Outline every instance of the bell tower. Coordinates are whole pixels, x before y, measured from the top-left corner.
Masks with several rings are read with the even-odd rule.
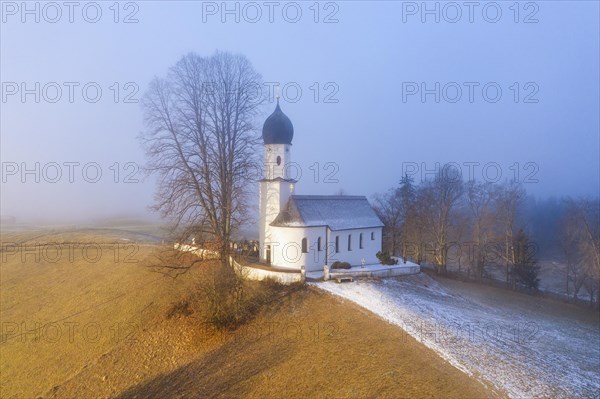
[[[284,209],[290,196],[293,192],[296,181],[287,177],[288,167],[291,162],[291,148],[293,136],[293,126],[290,119],[283,113],[279,105],[279,97],[275,110],[265,121],[262,132],[265,154],[264,158],[263,177],[260,181],[260,205],[259,226],[260,258],[262,262],[270,263],[272,258],[271,224],[282,209]]]

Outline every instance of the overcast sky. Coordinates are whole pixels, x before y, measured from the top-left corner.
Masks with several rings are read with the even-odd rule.
[[[302,169],[297,194],[331,194],[342,189],[347,193],[371,196],[397,184],[404,170],[414,174],[417,181],[438,163],[455,162],[466,176],[495,181],[516,177],[536,196],[599,195],[599,9],[596,1],[484,2],[465,3],[427,2],[428,14],[420,2],[287,2],[227,3],[228,13],[219,2],[121,2],[79,2],[70,8],[62,3],[27,3],[28,13],[20,2],[2,2],[1,51],[2,110],[1,114],[2,216],[16,216],[18,220],[73,220],[131,214],[146,215],[153,200],[154,185],[135,170],[145,162],[137,137],[144,128],[139,100],[154,76],[161,76],[188,51],[210,56],[216,49],[244,54],[266,81],[278,83],[282,109],[294,123],[293,157]],[[272,111],[275,103],[265,104],[259,125]],[[275,83],[264,86],[265,94]]]

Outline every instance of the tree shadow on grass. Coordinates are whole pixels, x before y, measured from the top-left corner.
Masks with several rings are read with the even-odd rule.
[[[285,345],[277,345],[267,352],[257,351],[252,342],[244,339],[232,338],[222,346],[200,358],[169,373],[160,375],[130,387],[119,395],[117,399],[148,398],[200,398],[223,397],[241,397],[248,393],[250,387],[242,383],[258,375],[265,374],[270,369],[283,362],[288,356]],[[239,361],[241,357],[248,361]]]
[[[159,375],[130,387],[118,395],[117,399],[150,398],[201,398],[224,397],[242,397],[247,395],[251,388],[245,381],[261,375],[269,374],[269,369],[276,367],[289,357],[290,348],[285,341],[264,334],[247,336],[239,329],[230,333],[228,338],[221,346],[197,359],[168,373]],[[299,301],[291,299],[289,295],[285,295],[270,304],[269,312],[292,308]]]

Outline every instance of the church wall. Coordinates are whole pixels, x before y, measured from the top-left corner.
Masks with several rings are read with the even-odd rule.
[[[328,255],[328,264],[330,265],[336,260],[350,263],[353,266],[360,266],[364,257],[366,265],[378,263],[376,253],[381,250],[382,228],[357,229],[338,231],[332,231],[325,227],[310,227],[306,228],[286,227],[271,227],[272,245],[272,266],[285,267],[299,270],[304,264],[306,271],[322,270],[325,263],[325,256]],[[307,253],[302,252],[302,238],[307,238]],[[339,236],[339,253],[335,251],[335,236]],[[359,238],[361,233],[363,234],[363,248],[360,248]],[[318,237],[322,239],[321,251],[318,250]],[[351,250],[348,250],[348,238],[351,234]],[[374,233],[374,240],[371,240],[371,233]]]
[[[322,270],[322,268],[325,263],[325,257],[326,227],[271,227],[271,234],[273,238],[272,251],[273,256],[272,263],[274,266],[291,268],[299,270],[304,265],[306,271]],[[303,238],[307,238],[306,253],[302,253],[302,242]],[[322,249],[318,252],[318,237],[322,238]]]
[[[336,261],[347,262],[354,266],[358,266],[362,264],[362,259],[365,258],[365,264],[374,264],[379,262],[375,254],[382,249],[382,228],[378,227],[376,228],[358,229],[335,231],[328,231],[328,246],[330,254],[329,256],[330,264]],[[335,253],[335,248],[336,236],[339,236],[339,252]],[[363,249],[360,248],[359,238],[361,233],[363,234]],[[351,235],[351,250],[348,250],[348,236]],[[374,240],[371,239],[371,233],[374,233]]]

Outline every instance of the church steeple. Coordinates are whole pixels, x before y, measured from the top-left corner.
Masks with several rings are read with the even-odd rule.
[[[260,256],[263,261],[269,262],[272,237],[270,225],[287,203],[294,189],[295,181],[288,176],[291,162],[291,144],[293,137],[293,126],[290,119],[283,113],[279,104],[279,97],[275,110],[266,120],[263,126],[263,137],[265,149],[264,168],[264,177],[260,182],[260,208],[259,237],[261,244]]]
[[[262,131],[263,139],[265,145],[270,144],[286,144],[291,145],[294,131],[291,120],[283,113],[279,104],[279,99],[277,96],[277,104],[273,113],[265,120]]]
[[[291,120],[283,113],[279,104],[279,98],[277,98],[277,103],[274,111],[265,121],[263,127],[263,137],[265,148],[264,178],[268,180],[281,179],[288,180],[288,166],[291,162],[291,143],[293,136],[293,126]]]

